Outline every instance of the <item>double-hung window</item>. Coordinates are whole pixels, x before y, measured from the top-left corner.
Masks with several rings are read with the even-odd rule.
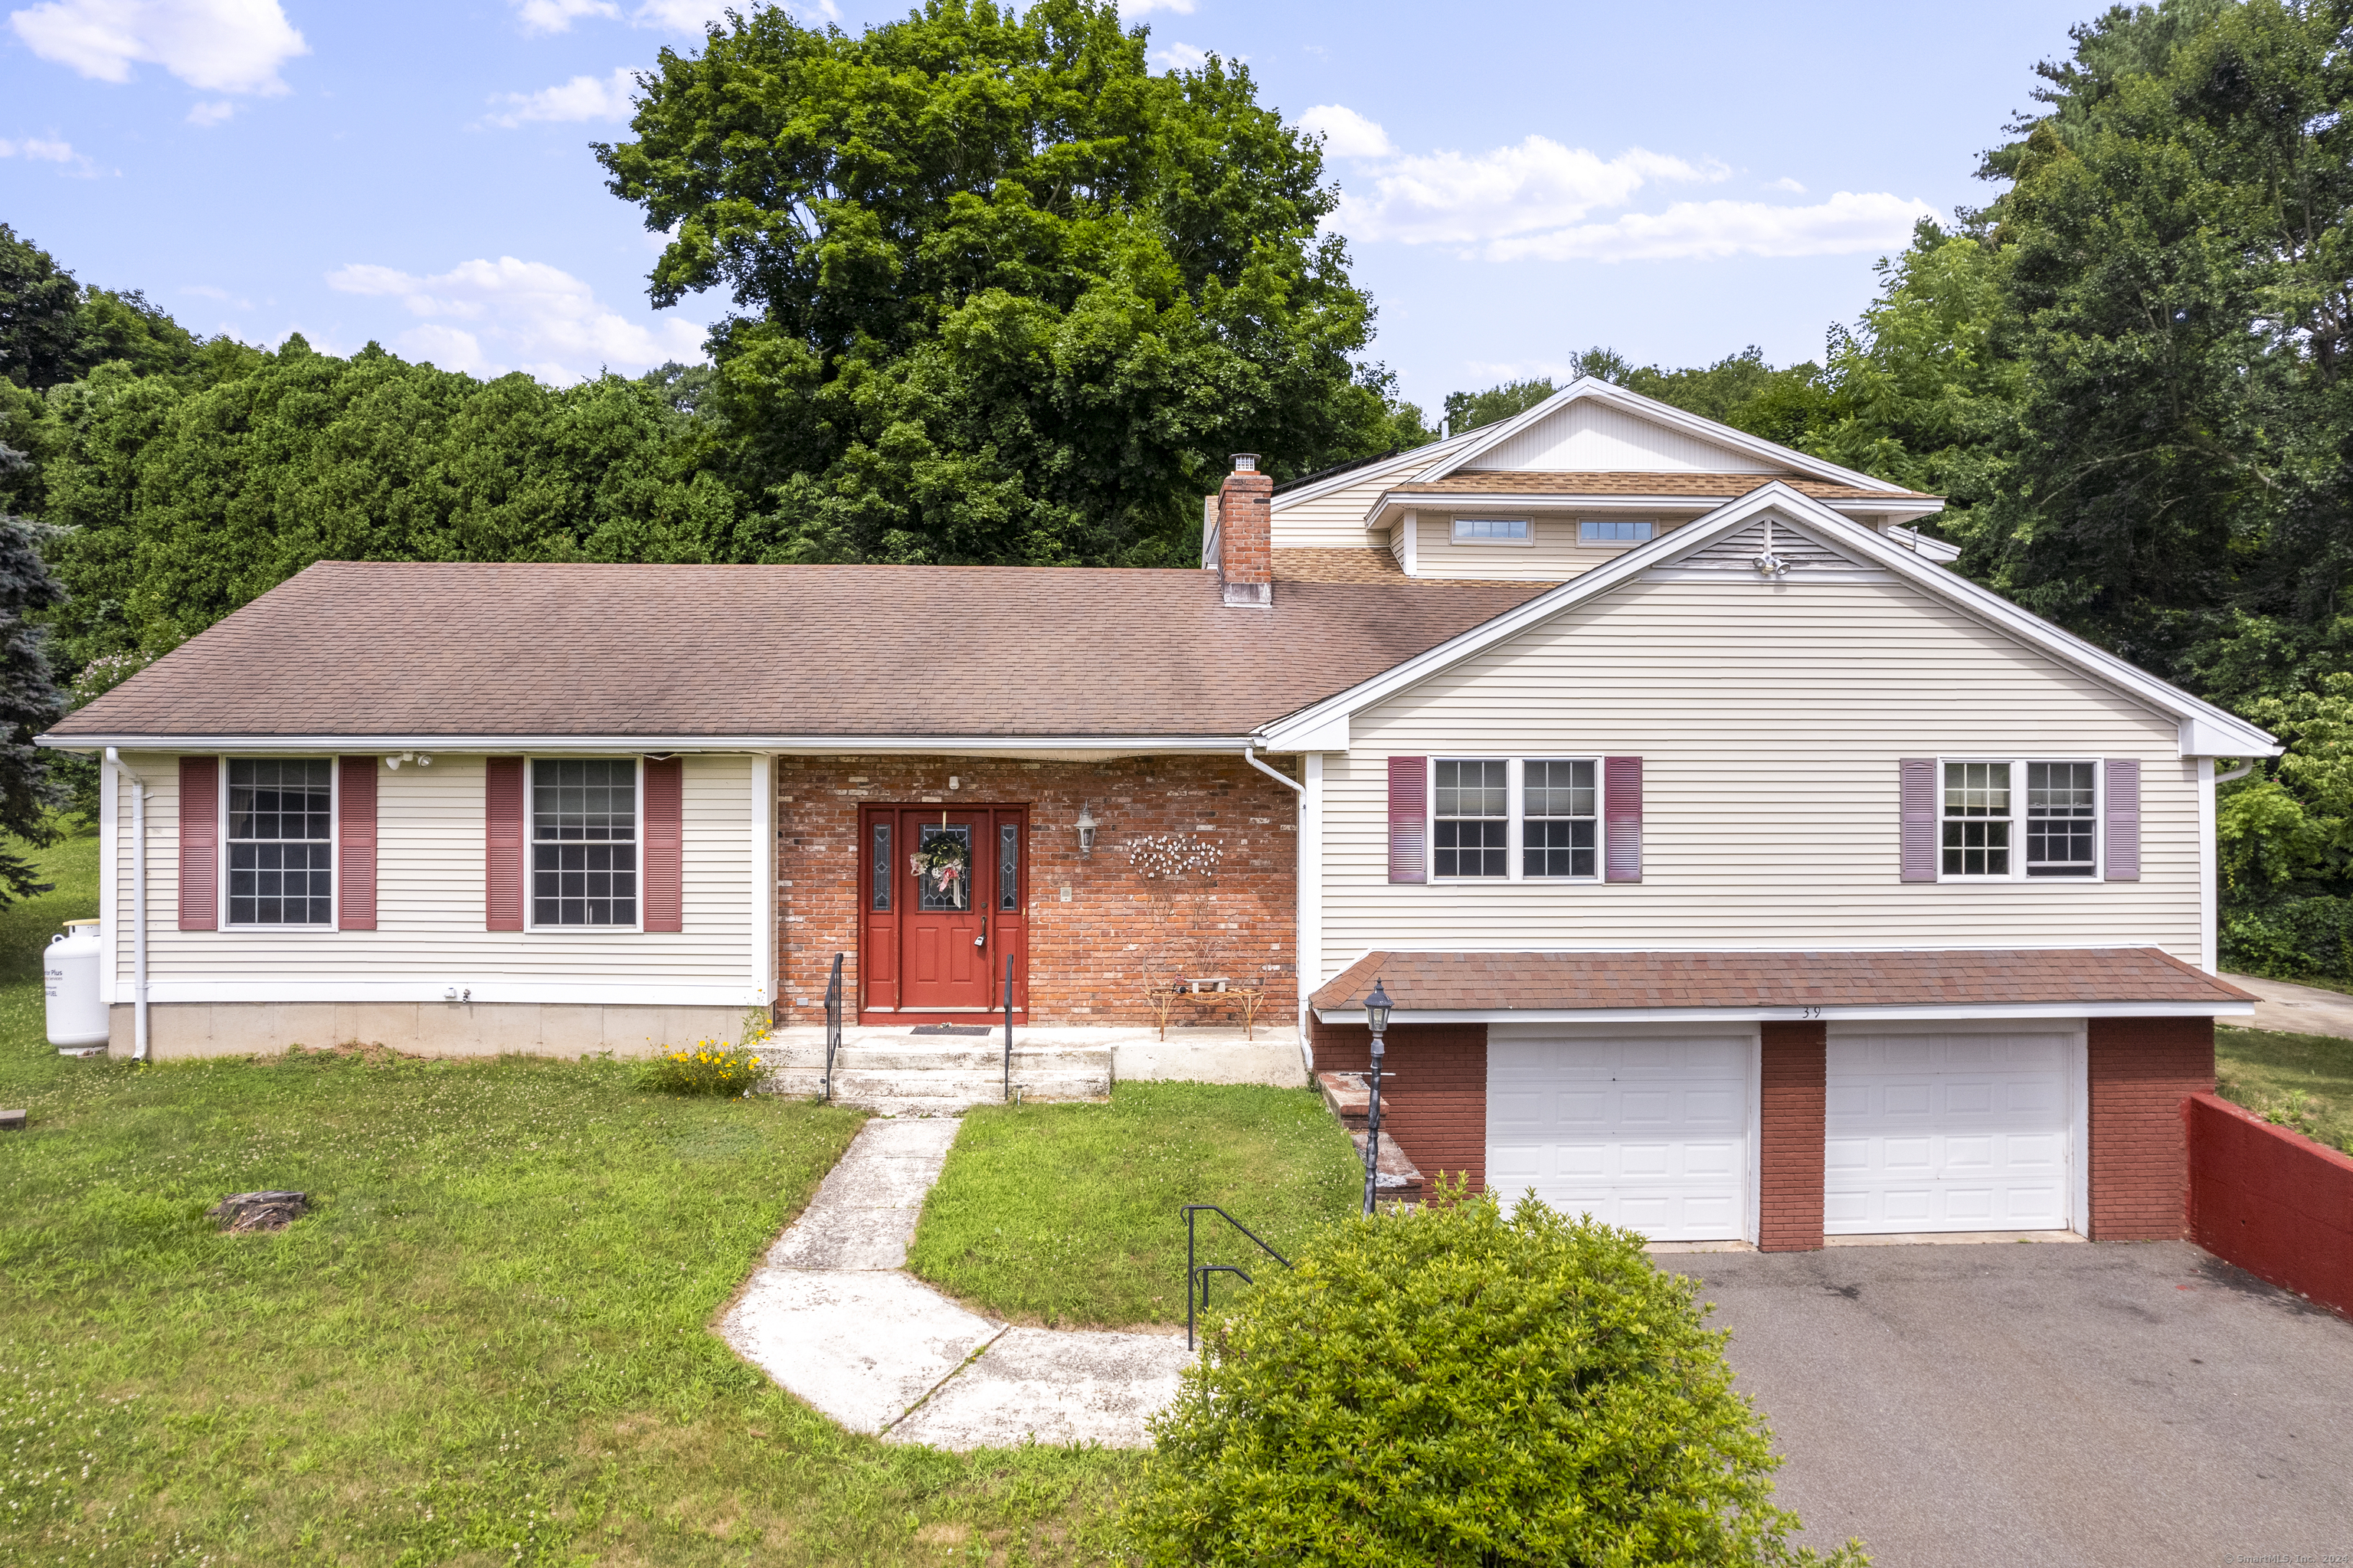
[[[333,925],[333,761],[327,758],[232,758],[228,764],[227,821],[227,923],[231,926],[303,926],[327,927]]]
[[[638,920],[638,795],[636,759],[543,759],[533,762],[532,787],[533,924],[537,927],[635,927]]]
[[[1941,767],[1939,872],[1946,879],[1998,880],[2052,877],[2095,878],[2099,874],[2099,766],[2089,760],[1945,761]]]
[[[1597,758],[1436,758],[1432,765],[1431,815],[1432,873],[1438,879],[1515,881],[1594,879],[1599,872],[1600,796],[1599,764]]]
[[[1509,763],[1502,759],[1439,759],[1435,764],[1433,843],[1435,874],[1442,878],[1502,878],[1509,876],[1510,820]]]
[[[1598,838],[1598,766],[1594,759],[1532,760],[1523,762],[1523,874],[1528,878],[1589,877],[1595,875]]]

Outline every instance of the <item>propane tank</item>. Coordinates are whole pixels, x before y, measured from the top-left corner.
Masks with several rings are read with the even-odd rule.
[[[109,1011],[100,1000],[100,971],[102,950],[97,920],[67,921],[65,932],[53,938],[43,954],[47,1038],[61,1054],[85,1055],[103,1054],[111,1036]]]

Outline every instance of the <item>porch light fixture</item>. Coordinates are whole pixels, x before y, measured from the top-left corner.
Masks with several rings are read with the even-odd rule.
[[[1367,1218],[1377,1213],[1377,1181],[1381,1118],[1380,1097],[1385,1033],[1394,1005],[1377,977],[1374,990],[1365,998],[1364,1008],[1370,1036],[1370,1055],[1368,1123],[1365,1159],[1363,1213]]]
[[[1078,836],[1080,853],[1082,857],[1090,856],[1094,844],[1098,825],[1086,804],[1082,802],[1082,810],[1074,826]]]
[[[432,759],[429,755],[409,752],[386,756],[385,761],[388,769],[397,771],[404,762],[412,761],[420,768],[431,767]]]

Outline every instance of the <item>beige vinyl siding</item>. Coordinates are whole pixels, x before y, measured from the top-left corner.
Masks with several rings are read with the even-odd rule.
[[[446,987],[473,990],[474,1000],[751,1005],[765,984],[754,903],[760,885],[752,758],[741,755],[685,758],[682,806],[682,934],[571,928],[519,932],[485,931],[484,758],[437,754],[430,768],[378,768],[378,928],[372,932],[323,929],[181,931],[178,927],[178,758],[160,753],[125,757],[149,781],[150,986],[153,1001],[438,1000]],[[115,1000],[132,997],[130,789],[116,790]]]
[[[1760,472],[1774,469],[1762,459],[1694,438],[1614,407],[1588,399],[1574,403],[1519,431],[1465,464],[1461,471],[1493,471]]]
[[[1388,544],[1387,524],[1377,531],[1367,529],[1365,520],[1380,495],[1434,461],[1424,449],[1394,464],[1370,466],[1349,477],[1349,483],[1323,495],[1305,500],[1277,495],[1271,505],[1271,535],[1272,548],[1386,547]]]
[[[1900,583],[1631,581],[1355,716],[1349,754],[1325,759],[1320,979],[1375,948],[2063,946],[2155,945],[2192,964],[2201,961],[2197,764],[2177,757],[2176,725]],[[1386,879],[1387,759],[1392,755],[1641,755],[1645,769],[1644,881],[1637,885],[1389,885]],[[1906,885],[1899,881],[1898,758],[1965,755],[2142,759],[2142,881]]]
[[[1504,506],[1482,506],[1472,510],[1419,510],[1416,576],[1426,577],[1562,581],[1614,559],[1635,546],[1630,544],[1579,545],[1578,516],[1556,512],[1549,514]],[[1453,541],[1453,521],[1457,517],[1525,517],[1531,521],[1532,544],[1522,545],[1483,541]],[[1689,516],[1649,516],[1662,534],[1690,521]]]

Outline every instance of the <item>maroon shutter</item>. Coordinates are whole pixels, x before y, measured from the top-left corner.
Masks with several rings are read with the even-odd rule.
[[[1393,757],[1388,759],[1388,881],[1393,884],[1420,884],[1426,882],[1427,793],[1428,762],[1424,757]]]
[[[379,759],[375,757],[343,757],[339,759],[339,778],[336,883],[338,893],[338,927],[344,930],[373,930],[376,928],[377,875],[377,780]]]
[[[1900,880],[1906,882],[1935,882],[1937,878],[1938,821],[1936,761],[1932,758],[1900,758],[1899,762],[1900,822]]]
[[[1612,883],[1639,883],[1642,878],[1642,759],[1639,757],[1612,757],[1604,758],[1604,880]]]
[[[2110,758],[2105,761],[2105,880],[2137,881],[2140,877],[2140,761],[2137,758]]]
[[[642,860],[642,929],[649,932],[682,932],[682,760],[672,758],[645,761]]]
[[[182,757],[179,765],[179,898],[178,927],[184,930],[213,930],[218,927],[218,853],[219,760],[212,757]]]
[[[525,764],[523,758],[493,757],[486,759],[486,930],[519,931],[524,928],[525,841]]]

